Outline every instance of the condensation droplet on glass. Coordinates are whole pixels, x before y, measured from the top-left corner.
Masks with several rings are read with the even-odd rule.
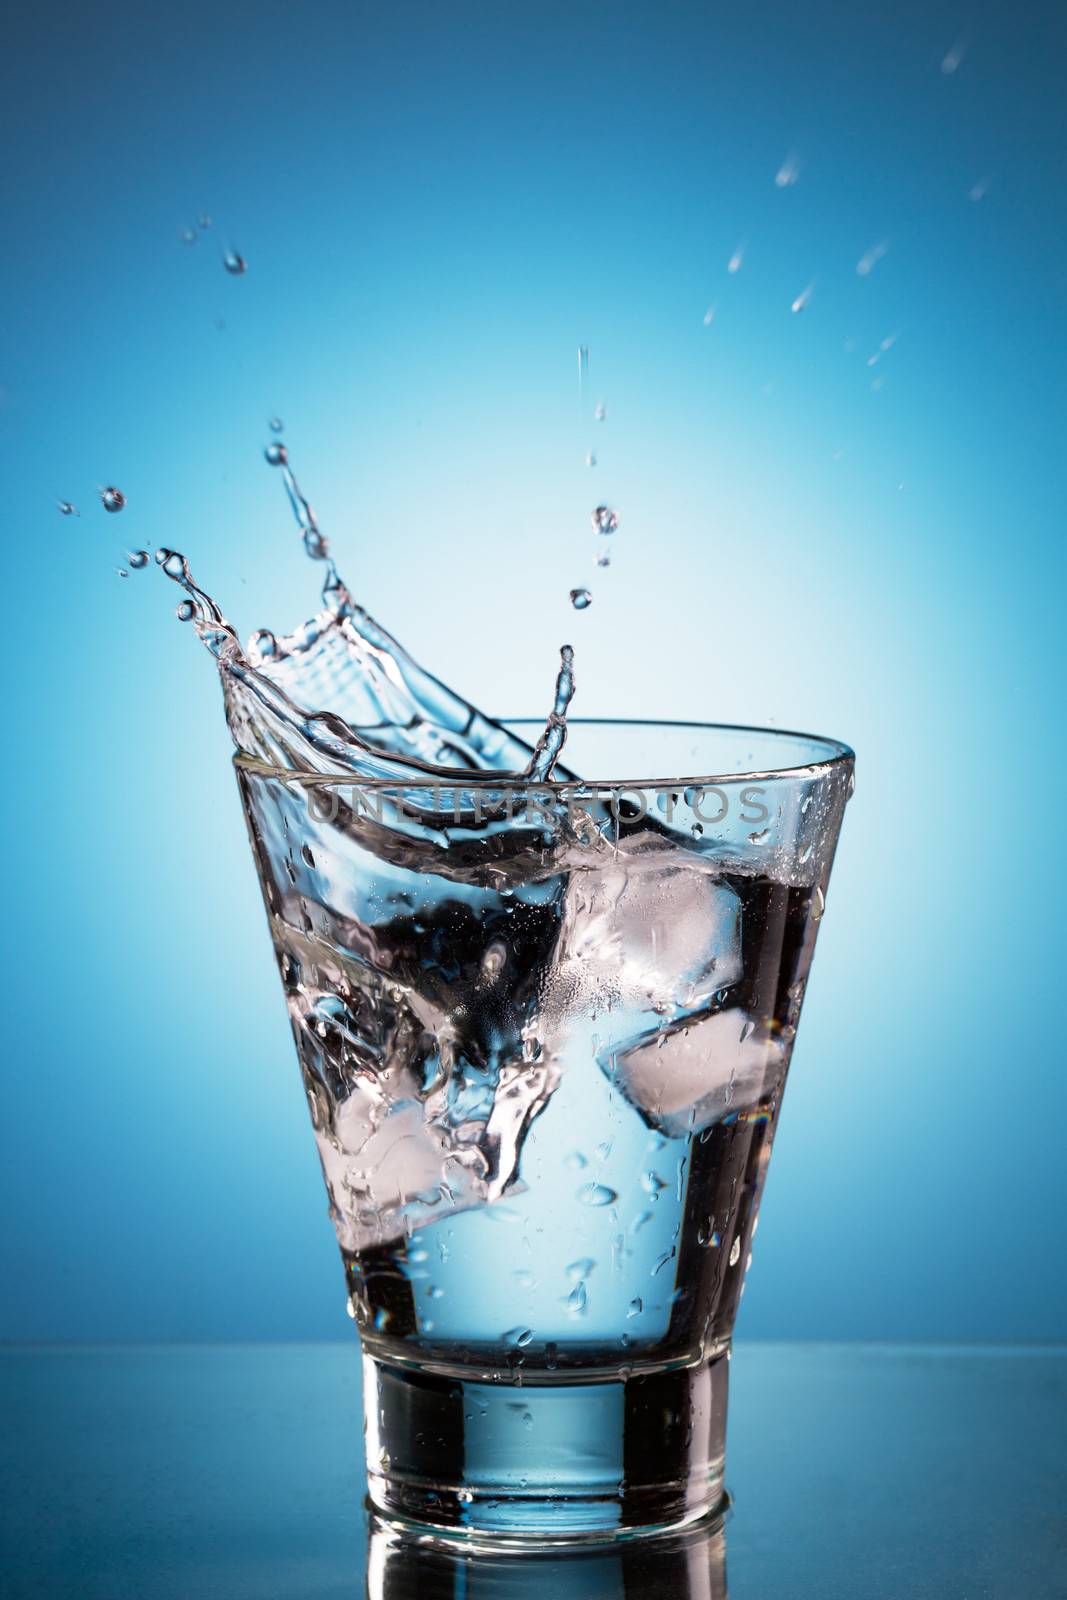
[[[191,621],[196,614],[197,607],[192,600],[184,600],[176,607],[175,614],[178,620],[185,622]]]
[[[639,1296],[631,1300],[626,1314],[628,1319],[638,1316],[643,1310],[643,1301]]]
[[[589,607],[592,602],[592,592],[584,586],[570,590],[570,603],[575,610],[583,610]]]
[[[591,1258],[582,1258],[567,1264],[566,1271],[568,1278],[572,1281],[582,1281],[589,1277],[595,1269],[597,1263]]]
[[[502,1336],[503,1342],[509,1346],[519,1348],[526,1348],[531,1342],[533,1338],[533,1332],[529,1327],[521,1326],[516,1326],[504,1332]]]
[[[824,892],[821,886],[816,885],[812,895],[811,908],[811,920],[817,922],[822,918],[825,908],[825,897]]]
[[[275,441],[268,444],[264,450],[264,456],[267,462],[273,466],[281,466],[286,464],[288,459],[287,448],[283,443]]]
[[[101,502],[106,512],[113,513],[121,511],[126,505],[126,495],[116,487],[111,485],[101,488],[100,493]]]
[[[578,1191],[577,1198],[581,1203],[591,1207],[605,1207],[614,1203],[618,1198],[617,1192],[605,1185],[595,1183],[591,1183],[584,1186]]]
[[[247,270],[247,262],[241,254],[230,249],[224,254],[223,261],[225,269],[230,275],[237,276],[244,275]]]
[[[741,1239],[739,1234],[734,1240],[729,1255],[729,1266],[732,1267],[736,1266],[740,1258],[741,1250]]]
[[[347,1314],[351,1319],[355,1320],[356,1316],[356,1307],[353,1299],[350,1295],[346,1302],[346,1308]]]
[[[601,535],[608,536],[614,534],[618,527],[618,517],[616,512],[608,506],[601,504],[596,507],[591,515],[591,520],[594,531]]]
[[[653,1171],[647,1171],[641,1175],[641,1186],[649,1196],[655,1199],[661,1191],[667,1187],[665,1180],[657,1173]]]
[[[767,843],[771,836],[771,831],[769,827],[764,829],[751,832],[748,836],[749,842],[755,845],[761,845]]]
[[[585,1282],[579,1280],[565,1300],[569,1315],[580,1316],[585,1314],[587,1307],[587,1292]]]
[[[579,1151],[573,1151],[566,1159],[566,1165],[572,1170],[580,1170],[585,1168],[588,1164],[585,1155]]]

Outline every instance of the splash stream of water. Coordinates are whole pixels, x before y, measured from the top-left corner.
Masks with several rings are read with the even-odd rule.
[[[167,548],[156,552],[156,563],[189,597],[178,613],[193,626],[218,663],[230,732],[241,753],[287,769],[381,778],[459,770],[519,775],[539,781],[571,776],[557,765],[566,737],[566,712],[574,693],[573,650],[563,647],[553,710],[534,748],[433,677],[355,601],[339,573],[317,519],[291,468],[286,447],[279,443],[267,447],[267,460],[280,470],[306,555],[325,564],[321,610],[288,636],[257,630],[245,647],[216,602],[195,582],[185,556]]]

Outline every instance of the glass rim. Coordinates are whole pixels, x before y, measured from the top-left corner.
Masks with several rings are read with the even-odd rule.
[[[350,770],[325,772],[296,767],[281,767],[239,750],[234,753],[234,764],[251,775],[284,779],[306,785],[356,784],[361,788],[419,790],[433,789],[492,790],[508,785],[564,795],[579,790],[629,790],[721,787],[746,783],[821,777],[855,763],[855,751],[841,740],[796,730],[755,725],[654,718],[567,717],[568,729],[590,727],[644,729],[687,729],[703,733],[748,734],[776,740],[793,740],[811,746],[810,760],[729,773],[676,775],[634,778],[552,777],[538,780],[527,773],[437,766],[384,752],[373,752],[382,761],[395,762],[399,770],[395,776],[365,775]],[[545,728],[545,718],[525,716],[496,718],[503,728]]]

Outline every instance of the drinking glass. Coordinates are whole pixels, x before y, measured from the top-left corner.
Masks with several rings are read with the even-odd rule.
[[[566,751],[570,775],[551,781],[440,769],[395,779],[279,769],[242,755],[235,763],[363,1353],[368,1495],[382,1515],[439,1539],[499,1550],[588,1544],[680,1529],[721,1509],[730,1343],[843,810],[853,785],[853,752],[834,740],[782,731],[695,724],[575,722]]]

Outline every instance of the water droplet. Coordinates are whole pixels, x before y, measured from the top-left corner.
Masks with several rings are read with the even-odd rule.
[[[815,284],[811,283],[791,302],[791,311],[795,314],[802,312],[809,304],[813,295]]]
[[[665,1252],[660,1256],[652,1269],[651,1274],[653,1276],[657,1275],[676,1255],[676,1247],[672,1246],[669,1250]]]
[[[729,1266],[734,1267],[739,1262],[742,1247],[740,1235],[737,1235],[734,1240],[729,1255]]]
[[[947,76],[954,75],[960,66],[966,50],[966,40],[961,38],[953,44],[942,59],[940,67],[942,75]]]
[[[718,1248],[720,1241],[720,1236],[713,1228],[713,1219],[709,1216],[700,1223],[697,1234],[698,1242],[703,1248]]]
[[[791,152],[782,163],[775,176],[775,186],[779,188],[793,187],[798,181],[802,168],[802,163],[797,155]]]
[[[856,271],[859,276],[868,276],[880,260],[884,258],[889,248],[889,240],[883,240],[873,246],[863,254],[857,263]]]
[[[599,422],[603,422],[606,418],[607,414],[607,409],[603,402],[598,402],[594,410],[594,419]]]
[[[595,1269],[597,1263],[591,1258],[582,1258],[568,1264],[566,1272],[571,1281],[580,1281],[588,1278]]]
[[[283,420],[279,416],[275,415],[270,419],[269,424],[270,430],[276,433],[282,433],[284,426]]]
[[[591,1207],[605,1207],[616,1202],[618,1198],[616,1191],[602,1184],[590,1183],[578,1190],[577,1197],[580,1202]]]
[[[198,240],[198,233],[192,228],[185,227],[180,230],[180,237],[182,242],[187,245],[194,245]]]
[[[315,527],[306,527],[303,532],[303,540],[306,553],[312,560],[326,560],[329,553],[328,539]]]
[[[666,1182],[655,1171],[646,1171],[641,1178],[641,1186],[654,1200],[661,1191],[667,1187]]]
[[[770,827],[751,832],[748,836],[748,841],[756,845],[761,845],[767,843],[771,836],[771,832]]]
[[[615,511],[605,505],[601,504],[596,507],[591,515],[592,526],[595,532],[605,536],[614,534],[617,530],[618,524],[618,517]]]
[[[585,462],[586,466],[590,468],[596,467],[597,463],[597,457],[595,452],[591,451],[586,455]]]
[[[872,355],[867,358],[867,366],[872,368],[879,362],[883,355],[891,349],[897,340],[898,335],[894,333],[882,339],[877,350]]]
[[[127,569],[122,567],[115,568],[116,575],[121,578],[125,578],[129,576],[129,573]]]
[[[740,271],[743,265],[746,246],[744,241],[737,246],[728,263],[727,271],[732,275]]]
[[[639,1297],[635,1297],[630,1303],[626,1314],[628,1319],[638,1316],[643,1310],[643,1300]]]
[[[163,550],[156,553],[156,560],[161,566],[165,574],[172,579],[180,581],[185,575],[186,567],[184,559],[180,553]]]
[[[741,1028],[739,1036],[739,1042],[744,1043],[751,1037],[755,1030],[755,1024],[751,1018],[746,1018]]]
[[[355,1320],[357,1312],[353,1298],[349,1296],[346,1302],[346,1308],[347,1314],[351,1319]]]
[[[184,622],[191,621],[196,614],[197,607],[192,600],[184,600],[176,607],[175,614],[178,619]]]
[[[589,363],[589,348],[583,345],[577,348],[579,395],[584,391],[584,384],[588,375]]]
[[[308,844],[304,843],[301,847],[301,856],[307,866],[314,869],[315,865],[315,858]]]
[[[438,1300],[444,1297],[445,1292],[440,1286],[430,1284],[427,1289],[427,1297],[433,1300]]]
[[[983,177],[972,186],[969,191],[969,198],[971,202],[978,203],[984,198],[988,191],[990,181],[988,177]]]
[[[703,326],[710,327],[714,320],[716,309],[715,305],[709,305],[703,316]]]
[[[275,441],[268,444],[264,450],[264,456],[268,463],[274,466],[286,465],[288,459],[287,448],[283,443]]]
[[[143,569],[148,565],[150,557],[147,551],[140,549],[129,552],[128,559],[130,567],[136,569]]]
[[[119,512],[127,505],[126,497],[116,486],[108,486],[100,489],[100,499],[105,510],[111,513]]]
[[[247,263],[244,257],[237,252],[230,250],[224,255],[223,262],[226,271],[230,274],[236,276],[244,275],[247,269]]]
[[[585,610],[592,602],[592,595],[590,590],[583,587],[570,590],[570,602],[576,610]]]
[[[604,550],[599,552],[596,558],[596,564],[598,568],[607,568],[611,563],[611,554],[609,550]]]
[[[271,659],[277,652],[277,641],[273,633],[267,629],[260,629],[253,634],[249,642],[250,654],[256,659]]]
[[[576,1284],[567,1297],[566,1302],[569,1315],[580,1316],[585,1314],[587,1307],[587,1292],[585,1282],[581,1281]]]
[[[57,502],[58,508],[62,515],[68,517],[74,515],[79,515],[76,506],[71,502],[62,500]]]
[[[531,1342],[534,1334],[530,1328],[522,1326],[516,1326],[504,1332],[502,1336],[503,1342],[507,1345],[514,1348],[526,1348]]]
[[[579,1170],[584,1169],[587,1165],[587,1161],[585,1155],[579,1151],[574,1151],[567,1157],[566,1164],[572,1170]]]
[[[825,909],[825,896],[822,887],[817,885],[813,892],[811,906],[811,917],[814,922],[821,920]]]

